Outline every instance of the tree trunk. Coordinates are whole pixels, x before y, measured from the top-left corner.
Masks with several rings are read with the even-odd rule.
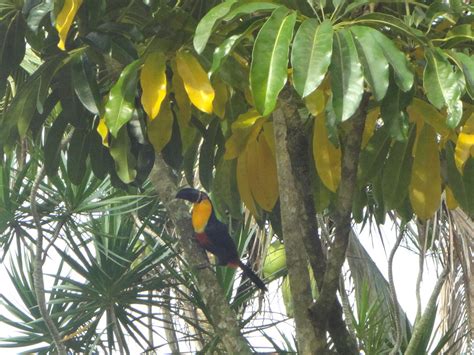
[[[196,276],[197,285],[209,310],[211,318],[211,323],[214,327],[216,333],[222,341],[228,353],[239,354],[251,354],[250,348],[246,340],[241,333],[238,320],[236,315],[230,307],[220,286],[218,285],[216,277],[209,264],[204,250],[199,246],[193,237],[193,232],[189,210],[183,201],[175,199],[178,188],[175,177],[172,172],[170,167],[165,163],[160,154],[155,157],[155,163],[150,175],[150,179],[158,195],[160,200],[165,206],[176,228],[178,237],[179,244],[183,251],[186,260]]]

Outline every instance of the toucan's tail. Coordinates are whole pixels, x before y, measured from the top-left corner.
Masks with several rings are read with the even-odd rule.
[[[239,261],[239,266],[243,271],[244,275],[250,279],[257,287],[263,291],[267,291],[267,288],[262,280],[255,273],[250,267],[246,265],[241,261]]]

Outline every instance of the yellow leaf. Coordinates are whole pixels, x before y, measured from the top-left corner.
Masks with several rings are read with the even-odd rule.
[[[454,133],[446,125],[446,118],[433,106],[427,102],[417,98],[414,98],[411,104],[407,108],[407,113],[408,111],[410,121],[418,124],[420,122],[427,123],[433,127],[442,137],[449,137]]]
[[[380,114],[380,107],[378,107],[371,109],[368,113],[366,119],[363,134],[362,141],[361,145],[362,149],[366,147],[368,143],[374,132],[377,120],[379,118]]]
[[[324,112],[326,101],[325,95],[323,90],[321,87],[315,90],[304,99],[304,102],[309,112],[314,116],[316,116],[323,112]]]
[[[441,186],[440,163],[438,147],[435,130],[429,125],[425,125],[420,133],[417,143],[416,153],[414,159],[412,169],[411,179],[409,187],[409,195],[412,206],[415,212],[420,219],[425,220],[429,218],[435,213],[439,206],[441,198]]]
[[[459,206],[457,200],[456,200],[452,191],[449,186],[446,186],[446,204],[448,208],[448,209],[453,210],[457,208]]]
[[[166,71],[166,57],[160,52],[153,52],[146,57],[140,76],[140,82],[142,89],[141,101],[144,109],[150,119],[153,120],[159,113],[162,102],[166,95],[167,84]]]
[[[215,97],[213,103],[213,108],[214,112],[219,118],[224,119],[225,117],[225,113],[226,105],[228,98],[228,90],[226,84],[220,80],[216,80],[214,83],[215,93]]]
[[[214,89],[213,88],[206,73],[196,58],[189,52],[179,51],[176,57],[176,61],[178,72],[183,81],[185,89],[192,104],[202,111],[209,114],[213,112],[213,102],[215,95]]]
[[[81,0],[65,0],[62,8],[58,14],[56,20],[55,26],[58,32],[59,38],[58,46],[61,50],[65,51],[65,44],[67,37],[69,31],[75,16],[77,12],[83,1]]]
[[[266,121],[263,125],[263,134],[265,138],[267,143],[271,150],[274,157],[275,157],[275,143],[274,139],[273,122],[269,121]]]
[[[224,159],[228,160],[236,158],[241,152],[244,148],[250,135],[254,131],[253,135],[256,136],[260,131],[263,124],[266,120],[266,117],[262,117],[255,109],[251,109],[251,110],[243,114],[239,115],[236,121],[232,125],[232,134],[226,142],[225,144],[226,150],[224,155]]]
[[[264,136],[260,135],[258,138],[250,140],[247,144],[246,152],[247,156],[247,165],[251,192],[255,200],[264,210],[268,211],[272,210],[278,198],[278,185],[276,165],[273,155],[268,145]]]
[[[176,101],[178,108],[178,116],[181,116],[182,122],[189,122],[191,118],[191,104],[185,90],[183,81],[179,75],[175,63],[172,63],[173,74],[172,81],[172,90],[174,93],[174,97]]]
[[[147,134],[150,141],[154,148],[155,153],[159,153],[166,145],[170,141],[172,133],[173,123],[173,115],[171,111],[169,100],[168,98],[165,98],[158,115],[155,120],[148,120]]]
[[[328,131],[327,133],[325,114],[320,114],[315,119],[313,137],[313,155],[317,171],[324,185],[332,192],[336,192],[341,178],[341,150],[333,145],[328,138]]]
[[[104,118],[100,118],[99,123],[96,130],[101,137],[102,139],[102,144],[107,147],[109,147],[108,139],[108,135],[109,131]]]
[[[471,155],[474,144],[474,114],[472,114],[462,127],[456,143],[455,154],[455,159],[456,165],[459,171],[463,173],[464,164],[468,159]]]
[[[244,203],[247,208],[254,216],[258,216],[257,210],[251,191],[249,183],[249,179],[247,163],[247,155],[245,151],[241,154],[240,154],[237,160],[237,167],[236,171],[238,188],[241,199]]]

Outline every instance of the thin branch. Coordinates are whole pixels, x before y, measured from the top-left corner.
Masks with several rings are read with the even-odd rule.
[[[125,339],[123,338],[123,334],[120,329],[119,326],[116,316],[113,304],[109,306],[109,311],[111,319],[113,331],[114,332],[117,339],[119,350],[120,355],[123,355],[125,352]]]
[[[416,286],[416,294],[417,310],[415,319],[415,323],[421,316],[422,309],[421,298],[421,283],[423,279],[424,268],[424,264],[426,248],[426,242],[428,238],[427,234],[429,229],[427,224],[428,222],[421,224],[417,224],[418,228],[418,235],[424,239],[419,240],[420,244],[419,265],[419,272],[417,277]]]
[[[396,241],[390,253],[388,261],[388,274],[390,294],[392,299],[392,305],[394,310],[394,314],[396,335],[396,342],[393,348],[390,353],[390,355],[398,354],[402,341],[401,327],[400,320],[400,309],[397,297],[396,289],[394,284],[393,273],[393,262],[395,254],[399,246],[404,235],[404,232],[401,227],[398,233]]]
[[[161,307],[163,314],[163,321],[169,325],[165,329],[165,333],[168,344],[171,350],[172,354],[180,354],[179,342],[177,337],[174,323],[172,315],[170,311],[171,307],[170,298],[170,290],[171,289],[167,288],[163,291],[166,296],[163,301],[164,305]]]

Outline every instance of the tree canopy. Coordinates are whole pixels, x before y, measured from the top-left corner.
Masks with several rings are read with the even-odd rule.
[[[48,330],[39,338],[62,352],[101,338],[95,333],[100,317],[88,315],[72,325],[56,316],[61,311],[76,315],[84,306],[107,315],[109,347],[116,341],[124,350],[123,329],[134,334],[130,314],[103,305],[88,303],[84,287],[58,273],[55,291],[45,300],[42,267],[46,241],[72,269],[88,281],[89,292],[132,289],[139,304],[146,293],[174,286],[155,274],[157,265],[178,283],[186,283],[196,306],[216,332],[215,338],[206,333],[205,349],[215,347],[241,353],[251,352],[236,311],[251,299],[253,290],[242,299],[232,298],[233,274],[218,269],[218,282],[212,269],[197,267],[207,260],[193,241],[187,206],[173,198],[179,186],[197,186],[209,192],[220,220],[227,221],[234,236],[240,235],[239,251],[261,267],[268,247],[285,252],[286,261],[279,266],[265,264],[272,272],[269,282],[285,275],[292,299],[296,341],[302,354],[329,351],[354,355],[369,342],[362,333],[366,327],[351,318],[340,279],[346,260],[355,282],[357,310],[372,306],[371,311],[391,315],[380,344],[371,351],[414,354],[426,351],[429,340],[421,334],[434,322],[436,301],[448,273],[466,273],[463,286],[473,303],[472,266],[472,240],[465,242],[474,218],[474,77],[472,5],[465,1],[336,1],[286,0],[279,1],[65,0],[11,0],[0,3],[0,137],[2,180],[0,223],[5,255],[15,235],[30,234],[22,243],[34,246],[30,269],[35,269],[33,283],[23,279],[21,288],[33,293],[39,310],[30,321],[41,318]],[[404,235],[413,234],[423,258],[432,249],[444,267],[430,303],[412,327],[398,305],[392,281],[383,283],[387,301],[380,303],[375,290],[367,290],[368,274],[356,275],[363,267],[346,255],[363,252],[352,229],[354,223],[383,225],[387,219],[399,223],[397,247]],[[177,256],[169,245],[184,251],[183,262],[190,266],[191,276],[171,268]],[[466,329],[472,329],[474,318],[472,307],[464,312]],[[31,204],[31,220],[22,226],[25,204]],[[150,249],[152,235],[161,235],[166,242]],[[451,327],[439,347],[455,343]],[[79,324],[86,327],[80,341],[71,335]],[[101,278],[92,272],[96,267],[112,278]],[[65,251],[65,246],[76,251],[79,263]],[[125,280],[123,287],[113,282],[122,272]],[[84,253],[90,243],[96,243],[96,251]],[[153,222],[155,232],[142,237]],[[110,237],[118,234],[131,236],[122,240]],[[267,236],[259,239],[257,229]],[[68,218],[81,215],[83,221]],[[27,230],[37,228],[34,237]],[[135,217],[125,218],[129,210]]]

